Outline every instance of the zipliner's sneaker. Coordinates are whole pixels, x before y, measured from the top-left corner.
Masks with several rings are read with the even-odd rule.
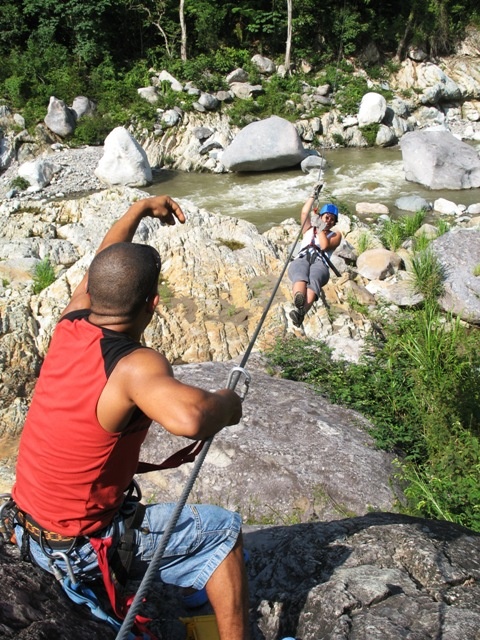
[[[290,317],[294,325],[294,326],[299,327],[302,325],[304,318],[304,314],[299,312],[298,310],[292,310],[289,314]]]
[[[299,310],[303,310],[305,303],[305,298],[304,294],[300,292],[296,292],[294,298],[294,303],[295,307]]]

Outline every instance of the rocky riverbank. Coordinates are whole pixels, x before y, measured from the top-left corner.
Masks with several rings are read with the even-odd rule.
[[[104,187],[94,172],[104,152],[103,147],[94,147],[90,146],[78,148],[71,148],[57,142],[45,149],[45,156],[54,166],[56,170],[51,181],[39,191],[34,193],[18,192],[16,195],[24,200],[44,200],[61,199],[80,196],[90,192],[99,190]],[[12,183],[17,177],[20,164],[19,160],[13,160],[8,167],[0,176],[0,200],[5,199],[12,193]]]

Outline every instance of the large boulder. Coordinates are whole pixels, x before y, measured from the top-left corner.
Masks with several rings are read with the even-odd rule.
[[[94,116],[96,109],[96,103],[87,97],[85,96],[78,96],[74,98],[71,108],[75,114],[77,120],[82,117],[87,116]]]
[[[43,158],[39,158],[34,160],[23,163],[18,170],[18,175],[29,182],[29,191],[38,191],[50,183],[54,175],[60,171],[60,167],[47,159]]]
[[[480,158],[474,148],[459,140],[447,131],[416,131],[405,134],[400,141],[400,146],[402,154],[405,176],[408,181],[416,182],[433,189],[464,189],[480,187]]]
[[[357,263],[357,269],[360,275],[370,280],[383,280],[388,276],[394,274],[400,267],[402,263],[400,256],[394,252],[383,248],[366,249],[358,258]]]
[[[222,158],[222,162],[227,169],[233,171],[265,171],[294,166],[300,163],[307,155],[295,126],[288,121],[277,116],[273,116],[262,121],[251,123],[241,130],[224,152]]]
[[[290,525],[244,526],[244,544],[250,555],[247,567],[250,596],[250,628],[252,640],[275,640],[287,636],[311,640],[343,640],[347,639],[384,640],[443,638],[450,640],[478,640],[480,624],[480,535],[452,523],[409,517],[392,513],[371,513],[361,517],[330,521]],[[52,576],[21,560],[17,547],[0,545],[0,614],[2,638],[19,640],[51,638],[106,640],[115,638],[115,632],[106,624],[94,620],[86,608],[70,602]],[[185,640],[185,627],[179,622],[179,618],[210,614],[211,610],[208,604],[193,612],[185,609],[178,590],[165,584],[156,583],[149,589],[143,613],[152,618],[149,628],[159,637],[171,640]],[[101,596],[98,583],[92,587]]]
[[[440,303],[445,310],[451,312],[470,323],[480,325],[480,277],[475,274],[478,267],[480,254],[480,232],[478,227],[469,229],[454,229],[433,241],[431,247],[446,271],[445,293]]]
[[[249,359],[248,368],[252,377],[249,392],[243,404],[244,415],[239,425],[224,430],[216,436],[205,460],[203,472],[197,478],[193,498],[239,510],[249,520],[263,522],[269,519],[273,504],[278,517],[285,521],[310,519],[313,514],[319,519],[337,519],[342,517],[345,509],[351,514],[362,514],[369,510],[392,510],[397,499],[392,483],[394,472],[392,456],[375,448],[372,438],[367,432],[369,424],[357,413],[338,406],[334,407],[306,384],[275,378],[264,372],[261,361],[255,354]],[[224,388],[235,362],[190,364],[175,367],[175,377],[185,383],[210,389]],[[140,478],[144,492],[154,500],[176,501],[190,471],[186,467],[149,475]],[[178,439],[159,428],[151,428],[143,446],[142,459],[148,462],[159,462],[180,447]]]
[[[358,115],[358,122],[360,127],[366,126],[370,124],[381,123],[386,114],[387,104],[385,99],[382,95],[375,92],[370,92],[363,95],[360,105]]]
[[[70,135],[75,131],[76,123],[76,114],[74,110],[65,105],[63,101],[51,96],[50,99],[47,114],[45,117],[44,121],[47,127],[54,133],[61,137],[66,137]]]
[[[120,185],[134,187],[144,186],[152,182],[152,171],[145,151],[124,127],[116,127],[106,138],[104,144],[104,154],[95,170],[95,174],[99,180],[108,185]]]

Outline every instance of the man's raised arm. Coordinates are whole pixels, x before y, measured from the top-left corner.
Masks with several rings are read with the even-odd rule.
[[[177,221],[183,224],[185,220],[185,216],[179,204],[165,194],[142,199],[133,203],[122,217],[116,221],[106,234],[96,253],[98,253],[109,246],[121,242],[131,242],[142,219],[146,217],[158,218],[163,224],[174,225]],[[62,316],[71,311],[78,309],[90,309],[90,300],[87,289],[88,281],[88,271],[73,292],[69,303],[63,312]]]

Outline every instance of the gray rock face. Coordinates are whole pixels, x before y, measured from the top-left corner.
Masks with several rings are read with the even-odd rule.
[[[50,130],[61,137],[65,137],[73,133],[76,126],[76,116],[74,111],[65,105],[63,101],[51,96],[47,114],[44,120],[45,123]]]
[[[202,471],[196,482],[192,496],[193,501],[209,502],[240,510],[245,519],[256,521],[278,521],[305,520],[312,517],[326,519],[343,517],[344,512],[362,514],[369,509],[391,510],[396,499],[390,482],[394,472],[390,455],[375,449],[372,440],[366,431],[367,423],[359,414],[330,404],[304,384],[273,378],[253,364],[250,390],[243,404],[244,416],[240,424],[225,430],[214,438]],[[233,363],[202,363],[175,367],[175,376],[184,383],[217,390],[226,386]],[[176,500],[190,470],[182,467],[159,474],[148,474],[140,478],[144,493],[154,500]],[[142,450],[142,461],[160,462],[183,445],[163,429],[151,427]]]
[[[306,154],[295,126],[283,118],[273,116],[262,121],[252,123],[243,128],[225,150],[222,159],[224,166],[231,171],[265,171],[297,165],[302,161]]]
[[[480,159],[474,149],[466,143],[460,141],[451,134],[445,131],[418,131],[408,133],[402,137],[400,143],[406,180],[416,182],[433,189],[457,189],[476,188],[480,186]]]
[[[450,311],[471,323],[480,325],[480,277],[474,275],[475,269],[478,265],[480,256],[480,232],[477,227],[470,229],[455,229],[443,235],[432,242],[432,249],[446,269],[447,273],[445,284],[446,292],[441,301],[441,305],[446,311]]]
[[[349,519],[334,523],[319,523],[267,529],[245,534],[246,547],[251,551],[251,598],[260,629],[254,629],[253,640],[272,640],[288,635],[307,640],[384,640],[440,638],[451,640],[477,640],[480,621],[480,536],[448,523],[423,520],[388,514],[371,514],[361,518]]]
[[[425,520],[387,513],[377,513],[338,521],[268,527],[244,527],[244,541],[250,557],[247,567],[250,591],[250,620],[252,640],[277,640],[287,635],[305,640],[385,640],[443,638],[450,640],[478,640],[480,624],[480,535],[450,523]],[[52,577],[20,559],[17,548],[0,544],[0,614],[2,637],[8,639],[34,640],[56,638],[107,640],[116,634],[105,624],[94,621],[86,609],[70,602]],[[185,640],[185,629],[178,619],[191,616],[193,611],[185,611],[177,591],[166,585],[154,585],[148,596],[143,613],[152,617],[151,630],[163,640]],[[199,615],[212,613],[208,604],[193,613]],[[96,592],[101,596],[101,587],[95,586]]]

